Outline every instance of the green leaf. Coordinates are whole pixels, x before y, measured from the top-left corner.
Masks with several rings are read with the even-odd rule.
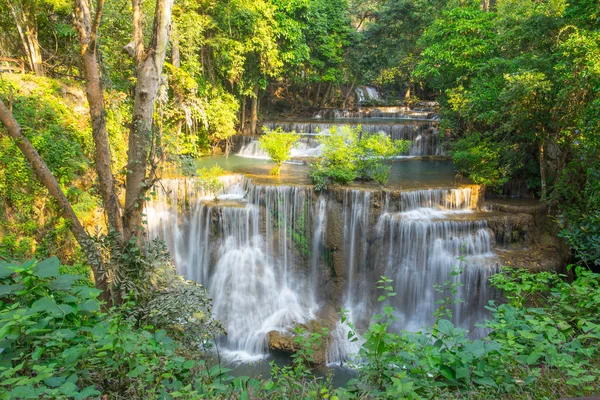
[[[42,297],[34,302],[31,307],[31,311],[36,312],[45,312],[53,316],[58,316],[62,315],[62,312],[54,300],[50,298],[46,297]]]
[[[440,372],[442,376],[449,380],[455,380],[455,376],[454,371],[450,368],[446,366],[442,366],[440,369]]]
[[[496,382],[490,377],[484,377],[482,378],[474,378],[473,381],[478,384],[481,385],[487,386],[491,386],[496,388],[497,386]]]
[[[45,384],[50,387],[55,388],[60,386],[65,382],[66,378],[67,377],[61,376],[54,376],[44,380],[44,384]]]
[[[71,289],[76,281],[83,279],[80,275],[64,274],[57,277],[50,285],[53,289],[58,290],[66,290]]]
[[[526,362],[527,365],[531,365],[536,363],[542,355],[543,354],[537,353],[532,353],[527,357]]]
[[[88,386],[80,392],[74,395],[73,397],[78,400],[81,399],[87,399],[101,395],[102,393],[99,391],[93,386]]]
[[[0,297],[6,296],[22,290],[24,287],[23,285],[19,283],[20,284],[0,285]]]
[[[444,319],[442,319],[438,321],[437,326],[437,330],[442,333],[448,335],[450,335],[454,328],[453,324],[449,321]]]
[[[14,273],[13,267],[18,266],[18,264],[6,262],[4,261],[0,261],[0,279],[3,279],[8,277]]]
[[[55,256],[37,263],[36,267],[33,270],[36,276],[43,278],[55,277],[59,276],[59,269],[60,263],[57,257]]]
[[[187,360],[183,363],[182,367],[183,369],[188,370],[194,367],[195,366],[195,362],[192,360]]]
[[[456,377],[457,381],[459,379],[465,378],[469,376],[469,368],[467,367],[458,367],[456,370]]]
[[[54,332],[53,335],[54,336],[58,338],[71,339],[75,337],[76,336],[76,332],[70,329],[59,329]]]
[[[79,310],[85,312],[91,312],[98,311],[99,309],[99,305],[98,301],[94,299],[91,299],[84,302],[79,306]]]

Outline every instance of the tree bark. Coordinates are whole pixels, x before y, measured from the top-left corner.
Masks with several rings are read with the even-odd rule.
[[[81,46],[84,74],[86,81],[86,93],[89,106],[92,126],[92,131],[95,147],[95,166],[99,183],[99,189],[107,215],[109,228],[117,232],[123,237],[123,227],[121,206],[115,190],[114,179],[111,168],[111,154],[106,125],[104,102],[104,96],[97,56],[97,36],[104,0],[98,0],[94,19],[92,20],[89,0],[75,0],[75,24],[78,31]]]
[[[70,228],[75,238],[84,250],[94,275],[95,282],[95,286],[103,292],[102,300],[110,300],[110,295],[104,269],[101,263],[101,259],[97,251],[93,251],[94,247],[90,245],[90,238],[80,222],[69,201],[51,171],[37,151],[23,134],[20,126],[14,118],[6,105],[0,99],[0,121],[17,146],[30,164],[38,178],[48,190],[51,196],[55,198],[61,210],[62,216],[66,219],[70,221]]]
[[[246,111],[246,107],[247,97],[243,95],[241,100],[240,125],[240,130],[242,135],[245,134],[245,129]]]
[[[539,153],[540,161],[539,159],[540,167],[541,189],[541,199],[546,201],[547,193],[547,179],[546,177],[547,173],[545,161],[545,140],[542,140],[539,145]]]
[[[254,90],[254,97],[252,98],[251,105],[251,134],[254,135],[256,134],[257,123],[258,119],[258,104],[259,88],[258,84],[256,84]]]
[[[143,36],[141,0],[132,0],[133,8],[135,52],[134,57],[137,78],[134,101],[131,130],[129,138],[125,208],[123,219],[126,241],[140,236],[142,228],[142,215],[145,202],[145,194],[154,182],[154,168],[148,173],[150,150],[153,140],[153,122],[154,104],[158,91],[169,38],[173,0],[157,0],[152,35],[148,49],[144,48]]]
[[[180,68],[181,64],[180,58],[180,54],[179,39],[177,35],[171,35],[171,63],[174,67],[179,68]],[[175,28],[173,28],[173,31],[175,31]]]

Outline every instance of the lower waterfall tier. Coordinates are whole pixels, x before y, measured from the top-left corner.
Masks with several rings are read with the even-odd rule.
[[[394,192],[343,189],[317,194],[308,186],[278,186],[256,185],[242,176],[224,177],[225,189],[217,196],[225,200],[213,201],[214,195],[200,192],[192,180],[166,180],[147,209],[149,237],[161,237],[166,241],[179,271],[187,278],[197,281],[207,287],[213,300],[213,313],[226,327],[227,335],[220,340],[226,356],[230,361],[252,361],[269,354],[269,337],[286,337],[297,326],[315,324],[330,328],[326,361],[332,363],[343,361],[357,350],[357,344],[347,341],[348,327],[339,324],[339,311],[345,308],[360,334],[367,327],[372,315],[382,311],[376,281],[382,276],[390,277],[396,296],[389,300],[396,310],[396,329],[422,329],[433,323],[437,301],[448,296],[451,284],[458,288],[457,295],[465,301],[451,306],[455,324],[471,329],[482,317],[483,307],[495,294],[488,288],[487,279],[495,270],[494,237],[485,220],[463,218],[469,214],[474,214],[479,199],[473,187]]]

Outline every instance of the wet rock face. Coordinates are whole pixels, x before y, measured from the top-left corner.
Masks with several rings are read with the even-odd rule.
[[[293,354],[300,350],[299,344],[294,341],[294,335],[291,333],[276,331],[272,331],[268,333],[268,341],[270,350],[281,351],[287,353]]]
[[[269,350],[274,351],[278,351],[289,354],[294,354],[301,350],[302,346],[298,342],[294,340],[295,334],[291,332],[272,331],[268,333],[268,338]],[[318,345],[314,345],[312,349],[313,350],[312,357],[312,364],[316,366],[324,365],[326,362],[326,353],[327,341],[324,336]],[[313,332],[307,330],[307,335],[309,335]]]
[[[511,214],[495,215],[487,218],[489,228],[494,232],[494,236],[496,241],[496,245],[510,248],[515,246],[520,247],[532,244],[535,238],[536,229],[534,216],[530,214],[520,213],[518,214]]]
[[[535,244],[524,250],[498,250],[497,253],[502,265],[520,268],[524,268],[534,272],[547,271],[559,271],[563,270],[566,261],[564,252],[559,247],[551,245],[535,245]]]

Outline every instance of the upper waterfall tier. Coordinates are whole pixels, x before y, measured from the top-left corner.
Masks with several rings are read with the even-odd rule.
[[[389,136],[394,140],[408,140],[412,142],[408,154],[412,156],[437,155],[443,155],[444,151],[441,145],[439,135],[436,129],[431,121],[396,121],[392,120],[386,121],[375,121],[371,119],[365,120],[349,120],[344,122],[336,121],[332,121],[328,122],[324,121],[284,121],[266,122],[262,125],[272,130],[280,127],[283,131],[300,133],[306,135],[327,135],[332,127],[340,129],[346,126],[356,127],[361,126],[362,132],[370,134],[380,133],[381,132]]]
[[[407,107],[378,107],[376,108],[360,108],[355,110],[327,109],[321,110],[314,114],[313,118],[318,119],[360,119],[364,118],[383,119],[401,119],[434,120],[438,117],[432,110],[414,110]]]

